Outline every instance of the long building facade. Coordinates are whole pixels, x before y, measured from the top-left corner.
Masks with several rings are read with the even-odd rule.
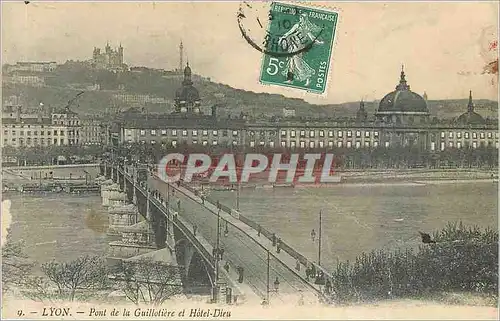
[[[498,122],[486,120],[474,110],[474,105],[471,92],[464,114],[452,121],[436,122],[431,120],[429,110],[425,99],[410,90],[404,71],[401,71],[400,80],[395,89],[382,98],[374,119],[369,121],[362,101],[355,119],[346,120],[332,119],[305,120],[299,119],[282,119],[263,121],[248,119],[244,116],[224,119],[217,117],[216,105],[212,107],[212,112],[209,116],[202,113],[200,96],[191,79],[191,68],[187,65],[184,71],[184,79],[181,86],[176,92],[174,113],[168,114],[145,114],[133,109],[123,112],[114,123],[110,132],[110,142],[116,145],[129,143],[158,144],[168,147],[175,147],[181,145],[192,145],[257,148],[261,147],[295,149],[372,148],[413,147],[423,151],[443,151],[450,148],[461,148],[498,147]]]

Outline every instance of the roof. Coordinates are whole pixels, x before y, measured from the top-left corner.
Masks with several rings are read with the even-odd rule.
[[[51,125],[52,123],[50,118],[42,117],[41,121],[40,122],[38,118],[21,118],[21,121],[17,121],[16,118],[7,117],[3,117],[2,120],[2,124],[6,124],[33,125]]]
[[[485,124],[485,121],[483,117],[479,114],[473,111],[469,111],[464,113],[457,118],[457,123],[466,125],[467,124]]]

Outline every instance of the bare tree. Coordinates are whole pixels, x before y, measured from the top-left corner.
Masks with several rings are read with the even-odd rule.
[[[94,290],[105,289],[107,282],[107,272],[106,263],[103,258],[96,256],[83,256],[71,262],[59,262],[53,261],[42,265],[41,269],[53,285],[57,286],[57,292],[59,297],[68,299],[74,301],[77,290]]]
[[[31,260],[29,260],[24,252],[24,241],[18,241],[16,242],[12,241],[11,233],[8,231],[6,242],[2,248],[2,291],[5,292],[9,290],[13,286],[22,286],[27,278],[30,274],[34,264]]]
[[[132,262],[130,261],[123,261],[116,271],[110,278],[115,280],[128,299],[135,304],[142,302],[147,304],[151,304],[156,306],[161,304],[174,295],[181,293],[182,287],[180,279],[179,267],[170,265],[148,258]]]

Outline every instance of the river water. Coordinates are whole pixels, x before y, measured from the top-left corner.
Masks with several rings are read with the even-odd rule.
[[[419,246],[420,242],[418,231],[432,232],[445,226],[447,222],[460,220],[467,224],[476,224],[482,227],[497,228],[498,194],[498,183],[486,182],[468,183],[414,184],[344,184],[326,188],[290,188],[240,190],[240,211],[267,229],[274,232],[297,250],[315,261],[318,254],[319,212],[322,211],[322,240],[321,263],[327,268],[340,260],[351,260],[361,253],[375,249]],[[108,241],[104,232],[107,222],[106,210],[102,207],[99,196],[48,195],[43,196],[10,195],[12,220],[11,231],[15,240],[24,239],[26,244],[26,253],[33,259],[42,262],[52,260],[69,260],[85,254],[106,255]],[[236,206],[236,192],[212,192],[211,197],[218,199],[224,204]],[[314,243],[311,236],[312,228],[317,233]]]

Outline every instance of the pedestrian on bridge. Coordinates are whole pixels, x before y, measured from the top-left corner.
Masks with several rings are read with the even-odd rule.
[[[240,266],[237,267],[238,276],[239,274],[238,281],[240,283],[242,283],[243,282],[243,278],[244,268]]]
[[[178,201],[177,199],[177,207],[179,212],[180,212],[180,208],[181,204],[180,198]]]
[[[276,248],[277,253],[280,253],[281,247],[281,240],[282,239],[278,238],[277,243],[277,250]]]
[[[217,209],[221,210],[219,209],[221,209],[221,205],[219,200],[218,199],[216,205],[217,203]]]
[[[201,197],[202,205],[204,205],[205,201],[205,197],[202,193]]]
[[[260,238],[261,231],[261,227],[262,226],[258,225],[258,235]]]
[[[225,268],[226,272],[229,272],[230,267],[229,262],[230,261],[226,261],[226,262],[224,266],[224,270]]]
[[[313,242],[315,241],[316,233],[314,229],[312,229],[311,234],[311,238]]]
[[[219,251],[220,256],[220,260],[224,259],[223,258],[224,250],[222,247]]]
[[[300,271],[300,268],[301,264],[299,259],[297,259],[296,262],[296,270],[299,271]]]
[[[274,232],[272,235],[272,246],[276,246],[276,236]]]
[[[197,232],[197,228],[198,228],[196,224],[193,225],[193,231],[195,237]]]

